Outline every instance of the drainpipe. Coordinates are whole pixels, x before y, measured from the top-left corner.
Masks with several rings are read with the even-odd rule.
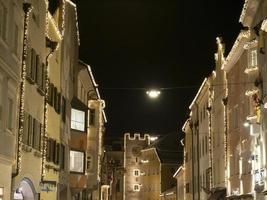
[[[46,39],[46,47],[50,48],[50,51],[46,57],[45,62],[46,60],[45,67],[45,87],[44,106],[44,113],[43,126],[43,130],[42,143],[43,141],[42,150],[42,164],[41,182],[45,181],[44,180],[45,170],[45,165],[47,146],[47,134],[46,136],[47,130],[47,121],[48,103],[48,91],[49,86],[48,71],[48,62],[49,58],[53,53],[56,49],[58,45],[58,42],[53,41],[47,38]]]
[[[21,76],[20,91],[19,96],[20,100],[19,105],[19,123],[18,128],[19,126],[17,141],[17,148],[16,169],[15,173],[12,174],[12,178],[16,177],[19,173],[19,170],[21,162],[21,154],[23,129],[24,125],[23,123],[24,119],[24,94],[26,78],[26,64],[27,54],[28,36],[29,16],[29,15],[31,11],[32,7],[30,3],[23,3],[24,18],[24,22],[23,41],[23,46],[22,59]]]

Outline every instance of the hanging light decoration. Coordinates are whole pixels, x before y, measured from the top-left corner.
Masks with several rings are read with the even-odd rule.
[[[23,3],[23,9],[25,14],[24,21],[24,26],[23,45],[22,61],[21,76],[20,91],[19,108],[19,120],[18,135],[17,164],[17,169],[16,175],[18,175],[21,170],[22,152],[22,141],[24,129],[24,103],[25,95],[26,75],[26,62],[27,56],[28,50],[27,52],[28,46],[29,22],[30,16],[30,14],[32,10],[31,4],[27,3]]]

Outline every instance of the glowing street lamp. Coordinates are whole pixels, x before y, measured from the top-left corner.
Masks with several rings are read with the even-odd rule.
[[[148,90],[150,91],[146,91],[146,93],[149,97],[153,99],[158,98],[161,93],[159,90]]]

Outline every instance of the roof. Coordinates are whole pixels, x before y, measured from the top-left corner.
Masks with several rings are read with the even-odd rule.
[[[183,148],[180,142],[179,134],[176,132],[172,132],[174,133],[170,133],[158,139],[157,141],[145,148],[146,150],[149,149],[155,149],[158,155],[161,162],[162,163],[172,163],[177,164],[182,162],[183,160]]]

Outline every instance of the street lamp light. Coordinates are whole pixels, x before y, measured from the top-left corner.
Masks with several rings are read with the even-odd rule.
[[[158,98],[161,93],[159,90],[148,90],[150,91],[146,91],[146,93],[149,97],[153,99]]]

